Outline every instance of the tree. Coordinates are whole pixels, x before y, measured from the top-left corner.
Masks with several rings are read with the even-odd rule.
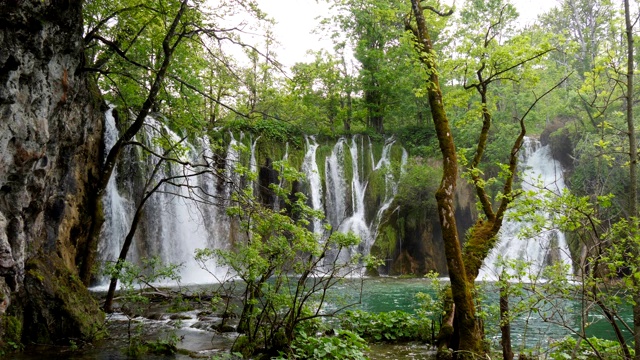
[[[98,82],[108,101],[123,108],[121,112],[125,129],[114,145],[107,153],[100,175],[94,200],[90,239],[84,249],[80,275],[83,282],[89,284],[95,259],[95,252],[103,220],[101,201],[113,170],[123,150],[140,131],[150,113],[162,111],[171,116],[163,119],[189,136],[195,132],[202,133],[206,130],[207,122],[204,116],[206,99],[215,104],[211,113],[213,117],[220,115],[215,107],[220,105],[231,111],[235,110],[221,101],[224,88],[222,84],[214,97],[211,82],[208,87],[200,81],[210,70],[204,56],[205,52],[228,69],[233,71],[212,48],[212,42],[220,44],[226,42],[243,45],[234,33],[239,30],[218,28],[214,20],[216,14],[206,13],[201,1],[177,0],[148,2],[137,0],[112,1],[93,1],[84,8],[88,28],[85,38],[87,44],[88,60],[84,70],[94,72],[98,78]],[[257,8],[239,1],[236,6],[246,8],[259,19],[261,15]],[[229,5],[221,5],[216,11],[237,11]]]
[[[350,47],[357,62],[358,74],[351,89],[351,83],[345,84],[354,93],[362,92],[355,104],[362,113],[368,127],[380,134],[385,132],[385,125],[389,130],[409,121],[422,111],[421,96],[416,96],[415,90],[421,77],[420,68],[411,55],[411,43],[404,40],[403,15],[408,9],[406,3],[401,1],[357,0],[333,0],[334,8],[339,12],[336,16],[324,20],[325,28],[334,23],[339,30],[326,29],[333,32],[332,37],[336,43],[336,50],[344,52],[344,47]],[[343,59],[343,70],[346,65]]]
[[[228,274],[220,279],[222,288],[235,287],[239,278],[244,285],[238,331],[243,335],[235,342],[234,349],[248,358],[260,352],[275,356],[278,352],[295,353],[292,344],[296,336],[306,336],[305,329],[315,332],[313,320],[322,317],[330,317],[355,304],[351,300],[337,309],[327,310],[325,306],[330,299],[329,290],[349,276],[357,276],[368,262],[366,258],[355,257],[345,262],[340,261],[339,254],[358,244],[361,240],[352,233],[347,234],[335,232],[323,238],[308,228],[309,223],[322,217],[322,213],[308,206],[306,197],[303,193],[290,194],[290,190],[271,183],[271,188],[286,204],[285,209],[277,211],[255,202],[251,189],[235,193],[235,205],[227,209],[227,214],[239,220],[244,234],[243,239],[235,242],[230,249],[198,249],[196,260],[215,277],[215,270],[206,268],[206,260],[216,258],[219,265],[228,267]],[[290,184],[303,179],[305,175],[284,164],[279,176],[283,183]],[[356,286],[362,287],[361,280]]]
[[[475,154],[470,164],[469,173],[484,215],[471,229],[463,251],[460,242],[454,212],[454,196],[457,178],[458,157],[450,125],[445,110],[436,67],[435,54],[424,13],[425,8],[440,16],[450,15],[452,11],[442,13],[430,6],[423,7],[419,1],[412,0],[412,13],[415,20],[415,27],[408,18],[406,25],[416,38],[415,46],[420,60],[425,66],[429,79],[426,87],[437,136],[443,158],[443,177],[436,195],[439,217],[442,229],[454,306],[450,310],[454,315],[453,328],[445,326],[441,329],[439,349],[445,350],[451,345],[456,351],[456,357],[464,359],[473,357],[484,352],[482,345],[483,330],[475,311],[474,282],[484,259],[495,244],[507,208],[514,198],[513,185],[516,169],[518,152],[526,132],[524,120],[536,103],[558,85],[553,87],[540,96],[536,96],[533,102],[519,119],[520,130],[511,147],[508,162],[504,167],[505,177],[502,192],[495,200],[498,204],[497,210],[485,187],[486,182],[479,167],[487,144],[492,118],[488,105],[488,86],[499,80],[515,80],[519,77],[514,70],[546,54],[549,49],[532,49],[530,53],[519,53],[509,56],[509,49],[502,52],[498,37],[513,15],[514,9],[507,3],[492,0],[487,7],[483,2],[471,2],[470,8],[475,14],[467,12],[468,16],[484,17],[489,23],[481,34],[480,41],[471,41],[476,45],[470,55],[477,56],[476,63],[469,66],[475,73],[475,79],[465,83],[465,88],[475,90],[480,97],[482,127],[479,133]]]
[[[481,340],[482,336],[475,310],[471,287],[467,278],[462,257],[462,251],[457,231],[453,198],[457,180],[457,155],[454,142],[442,99],[432,42],[428,30],[422,6],[418,0],[411,0],[412,11],[416,24],[414,31],[417,41],[416,45],[417,51],[429,74],[429,84],[427,93],[438,140],[443,158],[443,177],[439,188],[436,193],[439,218],[442,228],[444,244],[456,313],[462,314],[459,318],[461,322],[457,325],[461,327],[459,350],[468,355],[482,352]]]
[[[637,19],[632,24],[629,2],[629,0],[624,0],[625,31],[627,43],[626,52],[627,52],[626,71],[625,115],[627,124],[627,133],[629,141],[629,198],[628,225],[630,225],[630,232],[629,237],[634,240],[637,236],[637,228],[635,224],[638,218],[637,202],[638,190],[637,176],[638,158],[638,154],[633,112],[634,70],[634,50],[633,27]],[[634,296],[633,312],[634,324],[635,356],[635,360],[640,360],[640,281],[636,280],[634,284],[636,288]],[[632,253],[636,256],[640,255],[639,244],[633,244],[634,249]]]
[[[158,68],[154,70],[155,76],[148,91],[147,96],[137,114],[135,119],[114,145],[107,155],[97,188],[95,211],[93,218],[91,237],[87,243],[87,247],[85,251],[85,260],[83,261],[80,275],[86,285],[90,282],[91,269],[95,261],[95,248],[99,236],[102,216],[100,203],[118,158],[125,144],[134,137],[142,127],[147,116],[156,103],[156,99],[164,82],[174,51],[187,34],[187,28],[178,28],[184,15],[187,11],[187,0],[183,0],[169,25],[168,30],[162,42],[162,59]],[[113,45],[112,51],[116,52],[126,59],[126,53],[120,50],[116,43],[103,38],[93,30],[89,34],[94,38],[99,39],[103,42]]]
[[[615,11],[610,0],[581,0],[579,1],[562,1],[559,6],[541,17],[541,26],[554,37],[553,41],[555,48],[559,50],[551,55],[556,63],[575,73],[577,79],[568,83],[568,86],[574,90],[580,87],[580,83],[584,82],[597,64],[597,57],[608,47],[615,35],[614,25],[616,16],[612,16]],[[594,129],[598,125],[598,120],[591,105],[590,99],[578,94],[578,98],[574,99],[565,105],[574,109],[573,113],[579,112],[578,107],[586,113],[589,122],[582,125],[591,125]]]

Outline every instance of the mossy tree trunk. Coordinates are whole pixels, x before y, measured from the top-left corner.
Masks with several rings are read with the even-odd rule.
[[[634,50],[633,27],[635,23],[631,19],[629,0],[624,0],[625,29],[627,45],[626,93],[625,95],[627,128],[627,132],[629,140],[629,201],[628,212],[629,224],[635,224],[638,216],[637,203],[637,168],[638,158],[633,109],[634,73]],[[634,334],[635,346],[635,359],[640,360],[640,283],[634,275],[635,289],[633,311]],[[630,228],[630,237],[634,240],[637,236],[637,228],[633,225]],[[640,252],[636,243],[633,252],[637,257]],[[625,353],[625,357],[629,357],[629,353]]]
[[[428,98],[435,128],[440,148],[443,158],[443,174],[441,182],[436,194],[437,206],[442,232],[452,292],[452,296],[455,306],[455,315],[454,327],[459,335],[457,350],[458,358],[474,358],[476,354],[482,354],[482,332],[476,315],[473,291],[473,280],[469,281],[465,267],[461,245],[459,240],[455,217],[454,197],[458,172],[457,156],[454,141],[449,123],[444,107],[441,89],[440,89],[432,43],[427,28],[422,6],[418,0],[411,0],[412,11],[416,21],[416,28],[411,27],[417,39],[416,45],[421,61],[426,68],[429,75]]]
[[[542,50],[527,58],[514,60],[514,63],[501,69],[492,69],[486,77],[485,72],[488,66],[485,60],[481,61],[476,72],[476,81],[464,87],[468,89],[475,89],[478,93],[483,105],[481,110],[482,124],[474,157],[469,170],[484,217],[480,218],[470,230],[464,250],[462,251],[455,222],[454,205],[454,193],[457,176],[457,160],[454,141],[445,111],[437,75],[434,52],[427,28],[422,6],[418,0],[411,0],[412,11],[416,24],[415,28],[407,19],[406,27],[412,31],[416,39],[415,47],[429,75],[428,97],[435,128],[443,158],[443,177],[439,188],[436,193],[439,217],[442,229],[454,305],[454,332],[448,331],[439,335],[443,343],[451,344],[456,353],[455,357],[459,359],[473,358],[485,352],[482,345],[483,335],[482,325],[475,313],[475,281],[483,262],[497,242],[497,235],[503,223],[504,215],[514,196],[513,189],[513,181],[516,173],[518,154],[523,142],[526,131],[524,120],[538,101],[560,85],[564,79],[535,100],[519,120],[520,129],[509,154],[507,174],[502,191],[503,195],[494,210],[494,203],[484,187],[485,181],[479,168],[487,145],[492,122],[492,116],[487,106],[489,85],[493,82],[499,80],[503,74],[544,55],[551,50]],[[482,46],[487,49],[492,39],[487,32]],[[451,12],[444,14],[431,7],[425,7],[440,16],[449,16]],[[503,20],[500,16],[498,23]]]

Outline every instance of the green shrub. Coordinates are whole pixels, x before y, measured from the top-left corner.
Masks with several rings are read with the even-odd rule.
[[[348,311],[340,317],[341,322],[341,326],[345,329],[353,331],[366,340],[375,342],[379,341],[396,342],[420,340],[424,341],[429,339],[425,337],[430,333],[429,330],[430,323],[428,319],[422,319],[416,315],[401,311],[395,311],[379,313],[371,313],[359,310],[354,311]]]
[[[354,332],[346,330],[337,330],[335,336],[322,336],[308,335],[303,332],[299,333],[294,340],[291,346],[292,353],[288,357],[295,359],[312,359],[314,360],[327,359],[363,360],[367,358],[364,353],[368,348],[365,341],[359,335]],[[280,359],[284,359],[284,354],[281,354]]]
[[[552,344],[549,357],[554,360],[576,359],[580,360],[601,359],[620,359],[624,358],[619,342],[594,337],[580,340],[579,348],[576,351],[577,341],[574,337],[565,337],[565,338]],[[633,349],[629,349],[633,357],[634,352]]]

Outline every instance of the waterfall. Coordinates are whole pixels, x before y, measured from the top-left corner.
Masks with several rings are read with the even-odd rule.
[[[285,152],[281,161],[285,164],[288,162],[289,152],[289,144],[287,141],[285,144]],[[280,209],[280,202],[281,200],[279,196],[275,196],[273,206],[273,210],[275,211],[279,211]],[[283,188],[285,181],[284,177],[280,176],[278,183],[279,188]],[[279,170],[281,174],[284,169],[284,165],[282,165]]]
[[[164,178],[173,177],[172,183],[166,183],[145,203],[144,214],[127,259],[137,264],[146,257],[157,256],[165,263],[182,264],[182,283],[205,283],[217,280],[198,266],[194,259],[194,251],[199,248],[219,249],[228,247],[243,237],[237,223],[226,214],[226,209],[234,204],[232,197],[234,192],[246,185],[256,187],[261,181],[243,179],[234,169],[245,165],[253,174],[259,171],[257,142],[265,139],[258,136],[243,145],[244,133],[229,133],[227,146],[223,154],[213,153],[210,139],[205,136],[190,143],[181,143],[177,156],[189,166],[166,162],[153,180],[148,178],[158,159],[154,156],[145,156],[139,148],[127,152],[128,156],[119,166],[127,171],[126,175],[114,173],[104,196],[105,224],[102,230],[99,250],[101,261],[115,261],[129,228],[136,204],[140,201],[146,182],[152,185]],[[324,235],[324,224],[330,224],[335,231],[353,232],[362,238],[361,245],[339,256],[350,256],[355,252],[368,254],[384,212],[389,208],[397,191],[399,174],[405,166],[408,153],[403,149],[400,171],[394,171],[391,166],[392,147],[397,146],[393,138],[386,139],[379,160],[374,154],[372,142],[366,137],[357,135],[350,138],[342,137],[331,145],[331,153],[323,157],[318,154],[319,143],[314,136],[305,136],[306,147],[299,155],[302,159],[301,170],[305,175],[310,206],[325,213],[326,219],[312,221],[313,231],[320,237]],[[181,140],[180,136],[150,116],[138,139],[157,154],[166,152],[159,144],[174,143]],[[118,136],[111,110],[106,112],[105,147],[110,149]],[[379,181],[378,194],[372,195],[367,193],[371,176],[376,176]],[[244,146],[250,153],[242,165],[241,151]],[[214,264],[207,264],[217,275],[225,273],[226,269],[216,269]],[[290,151],[288,142],[282,160],[288,161]],[[192,176],[201,172],[205,165],[209,167],[206,173]],[[273,208],[277,211],[281,204],[276,200]],[[166,141],[155,141],[162,136]],[[289,186],[280,179],[280,185]],[[323,163],[324,167],[322,174],[319,169]]]
[[[383,215],[391,205],[398,191],[399,179],[395,179],[391,170],[390,154],[390,148],[396,142],[394,141],[389,143],[388,147],[389,149],[385,153],[384,149],[387,149],[387,144],[383,150],[383,154],[379,162],[381,168],[383,163],[387,167],[385,175],[385,195],[384,200],[377,211],[376,216],[372,225],[372,230],[375,234],[372,238],[373,241],[377,236],[377,230]],[[400,167],[400,174],[401,176],[404,172],[408,158],[408,152],[402,147],[402,155]]]
[[[337,231],[344,232],[352,232],[360,237],[361,241],[358,251],[362,253],[368,253],[371,241],[371,232],[366,222],[364,198],[368,182],[364,179],[361,180],[360,167],[362,164],[359,160],[358,141],[359,139],[363,149],[365,141],[361,139],[361,136],[354,136],[351,140],[350,151],[352,158],[352,170],[351,193],[351,198],[353,209],[352,215],[344,220],[339,227]]]
[[[340,138],[336,143],[332,150],[330,156],[326,158],[325,165],[326,193],[326,207],[327,219],[333,229],[337,229],[346,217],[347,211],[347,180],[345,177],[345,167],[344,169],[345,153],[344,146],[345,142],[345,138]]]
[[[116,260],[131,225],[131,218],[141,198],[140,193],[133,194],[142,185],[133,181],[147,183],[146,191],[152,188],[164,178],[172,178],[171,182],[161,183],[156,192],[152,194],[144,206],[144,214],[135,236],[133,245],[127,256],[127,260],[139,265],[142,259],[158,256],[164,264],[181,264],[181,283],[204,283],[213,281],[210,274],[200,268],[193,258],[196,249],[209,247],[218,236],[212,236],[220,227],[221,223],[207,221],[218,212],[215,206],[205,203],[212,195],[216,196],[216,187],[211,184],[212,175],[193,175],[197,170],[191,165],[182,165],[175,163],[164,163],[154,178],[148,178],[160,160],[154,157],[144,156],[133,163],[141,165],[130,178],[121,179],[115,170],[110,180],[104,197],[105,221],[101,233],[99,248],[100,260],[104,262]],[[146,119],[142,137],[146,146],[157,154],[162,154],[166,151],[153,140],[162,137],[168,140],[174,145],[181,140],[179,136],[156,120],[150,117]],[[179,160],[203,166],[212,158],[208,138],[203,138],[201,143],[204,148],[202,152],[187,144],[180,144],[177,153]],[[105,138],[105,147],[110,149],[118,135],[110,108],[106,113]],[[117,187],[117,181],[124,182],[127,186]],[[177,157],[174,153],[169,157]]]
[[[313,136],[305,137],[307,146],[307,151],[304,158],[302,166],[302,171],[307,177],[312,208],[315,210],[323,210],[322,197],[322,184],[316,159],[316,151],[319,145],[318,144]],[[324,230],[321,219],[314,219],[313,224],[313,231],[317,234],[323,234]]]
[[[257,143],[261,136],[257,136],[255,140],[251,143],[250,154],[250,172],[253,174],[257,174],[258,168],[256,159],[256,155],[255,151]],[[251,180],[250,186],[254,194],[258,194],[257,193],[256,185],[253,180]]]
[[[118,258],[124,240],[129,230],[129,225],[131,222],[131,216],[135,210],[133,203],[119,192],[117,183],[118,173],[117,168],[114,168],[103,198],[103,204],[105,221],[100,236],[104,240],[99,243],[98,252],[102,257],[103,261],[115,262]],[[118,132],[113,114],[113,107],[109,105],[109,109],[105,113],[105,123],[104,140],[105,154],[107,154],[116,142],[118,137]],[[136,250],[132,248],[132,253]]]
[[[510,220],[510,214],[513,210],[508,210],[499,237],[498,243],[485,260],[478,279],[496,280],[502,270],[497,264],[499,258],[523,260],[531,264],[529,271],[533,276],[539,276],[544,267],[558,261],[570,266],[571,260],[564,233],[555,229],[548,230],[528,239],[523,239],[519,236],[521,232],[528,224]],[[522,188],[524,192],[534,191],[537,196],[544,196],[543,192],[550,191],[559,196],[565,187],[561,164],[552,158],[549,146],[541,146],[538,140],[526,137],[523,145],[520,162],[524,169],[522,176]],[[548,218],[548,214],[540,213],[539,215]]]

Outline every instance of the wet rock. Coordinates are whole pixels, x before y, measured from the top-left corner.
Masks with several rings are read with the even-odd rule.
[[[146,314],[145,313],[145,317],[148,319],[153,320],[164,320],[166,319],[166,315],[162,313],[158,312],[154,312]]]
[[[192,317],[190,315],[179,313],[175,314],[173,314],[168,317],[172,320],[185,320],[192,319]]]
[[[96,303],[78,279],[78,267],[83,258],[89,228],[93,189],[99,169],[103,122],[102,103],[89,77],[82,71],[84,58],[82,2],[78,0],[60,2],[48,0],[0,1],[0,119],[0,252],[0,317],[9,315],[23,323],[21,338],[26,343],[68,342],[69,338],[86,338],[95,335],[103,317]],[[6,329],[0,324],[0,339]]]

